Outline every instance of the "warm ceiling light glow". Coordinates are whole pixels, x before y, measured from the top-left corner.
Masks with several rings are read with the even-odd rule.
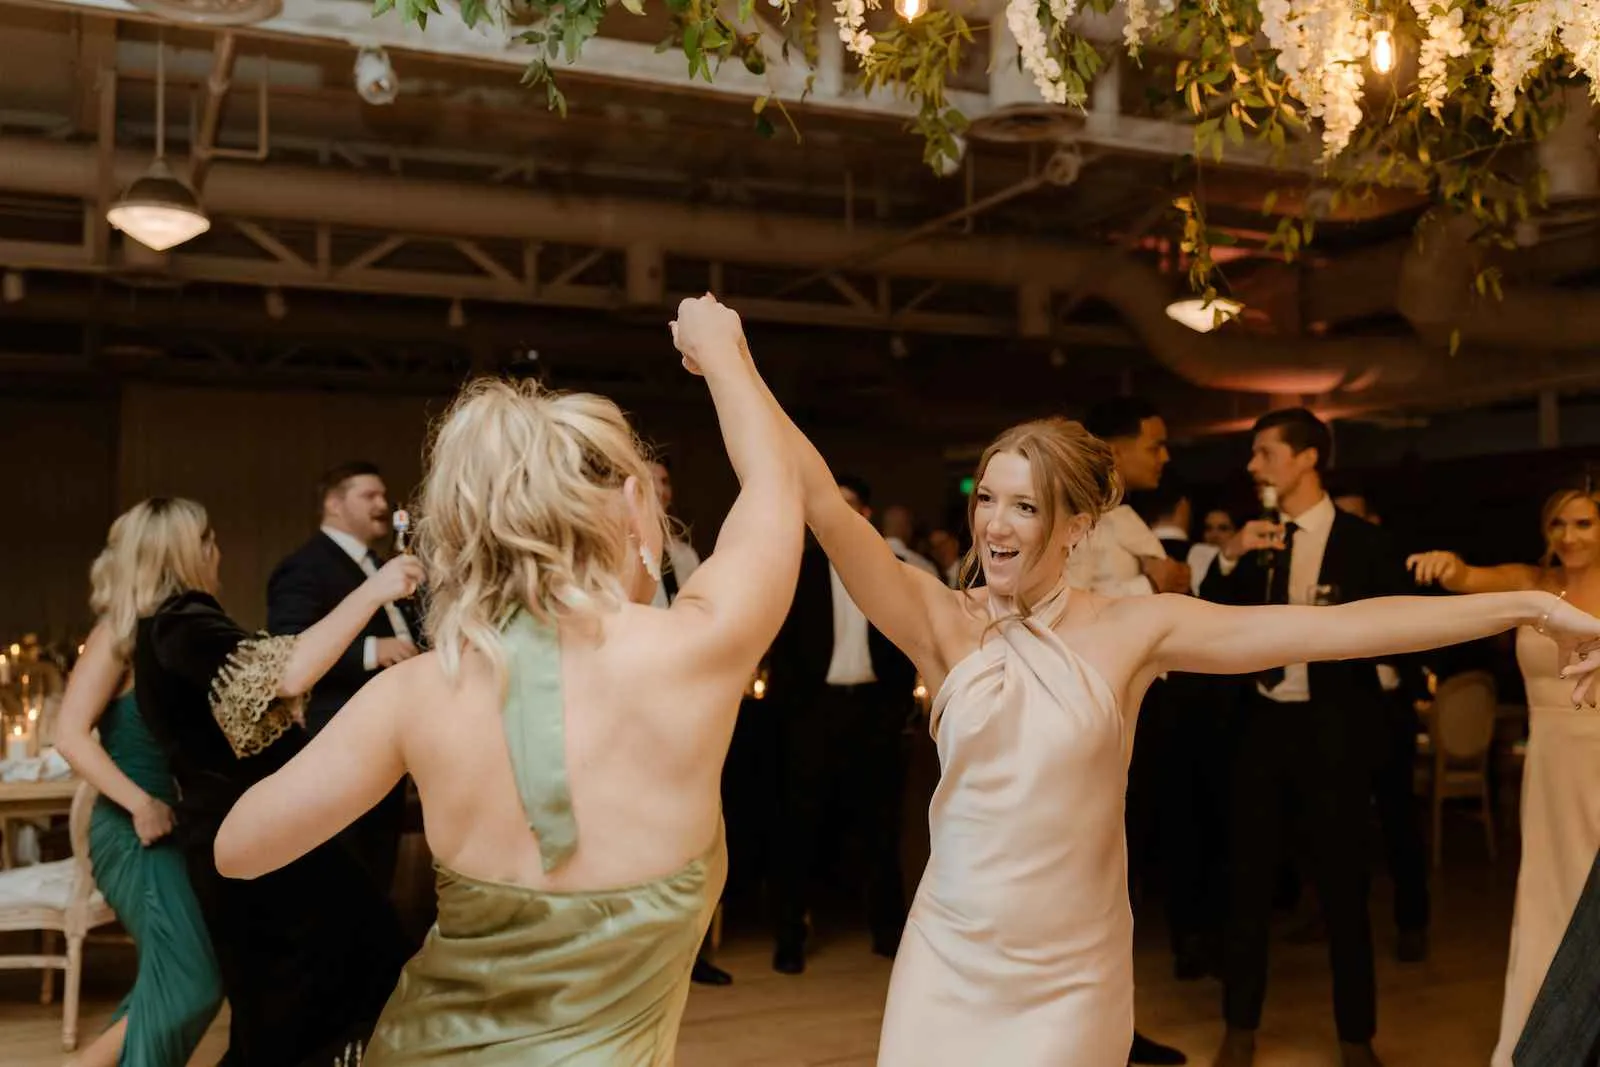
[[[927,10],[927,0],[895,0],[894,6],[897,13],[908,22],[916,19]]]
[[[1380,74],[1389,74],[1395,66],[1395,44],[1392,32],[1386,28],[1375,32],[1372,39],[1370,56],[1373,69]]]
[[[1217,326],[1237,316],[1244,309],[1241,302],[1223,297],[1217,297],[1208,303],[1203,298],[1192,298],[1173,302],[1166,307],[1168,317],[1198,332],[1209,332]]]
[[[163,159],[158,158],[144,175],[135,181],[107,212],[107,221],[114,227],[155,251],[161,252],[188,241],[210,229],[209,219],[188,187],[173,175]]]

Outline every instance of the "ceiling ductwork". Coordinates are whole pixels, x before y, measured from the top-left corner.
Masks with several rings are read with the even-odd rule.
[[[518,238],[623,249],[643,242],[662,252],[712,261],[816,269],[855,261],[862,251],[893,243],[897,233],[822,219],[612,197],[576,197],[526,189],[295,166],[217,162],[205,186],[206,209],[225,217],[334,223],[385,231],[400,223],[415,233],[467,238]],[[1096,296],[1116,309],[1161,362],[1192,383],[1211,388],[1271,394],[1317,394],[1413,381],[1430,356],[1421,342],[1366,338],[1263,337],[1230,329],[1218,334],[1198,334],[1169,320],[1164,310],[1183,283],[1178,278],[1102,248],[1075,247],[1009,236],[931,236],[875,256],[870,270],[888,275]],[[1569,349],[1598,335],[1600,303],[1575,292],[1520,290],[1499,309],[1468,307],[1465,334],[1490,344],[1510,342]],[[1401,272],[1401,309],[1440,355],[1471,284],[1456,227],[1406,260]],[[0,189],[51,196],[74,195],[94,201],[102,179],[96,145],[0,137]],[[137,152],[117,152],[111,172],[113,183],[130,181],[147,161]]]
[[[1279,395],[1317,395],[1341,389],[1363,389],[1380,382],[1397,385],[1413,381],[1423,372],[1430,355],[1418,342],[1363,338],[1318,340],[1196,333],[1170,320],[1164,311],[1171,294],[1170,280],[1136,260],[1104,256],[1088,284],[1096,295],[1117,309],[1158,360],[1190,382],[1212,388]]]

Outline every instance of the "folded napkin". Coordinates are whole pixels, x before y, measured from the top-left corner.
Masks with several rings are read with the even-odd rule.
[[[41,756],[17,760],[0,760],[0,782],[32,782],[61,780],[72,776],[72,768],[54,747],[44,750]]]

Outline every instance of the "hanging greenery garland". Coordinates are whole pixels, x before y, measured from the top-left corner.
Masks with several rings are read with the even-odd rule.
[[[1543,181],[1529,147],[1559,120],[1564,85],[1600,86],[1600,0],[1004,0],[1003,22],[1018,45],[1018,60],[1045,102],[1079,108],[1112,50],[1121,47],[1137,62],[1146,48],[1173,55],[1171,98],[1193,117],[1195,158],[1221,160],[1225,145],[1259,141],[1286,160],[1292,144],[1315,138],[1323,174],[1339,199],[1380,184],[1409,186],[1444,210],[1474,218],[1481,238],[1509,243],[1509,227],[1543,204]],[[946,173],[958,158],[967,118],[947,101],[946,86],[975,37],[962,15],[939,8],[871,30],[867,17],[877,0],[806,0],[767,0],[783,30],[785,57],[793,53],[815,72],[820,18],[826,18],[857,62],[863,92],[895,92],[917,105],[912,127],[924,138],[927,162]],[[607,11],[607,0],[459,0],[459,15],[470,27],[489,20],[543,53],[528,66],[524,82],[543,89],[550,108],[566,112],[554,64],[575,61]],[[735,59],[754,74],[766,69],[752,0],[739,0],[736,19],[725,16],[715,0],[660,0],[672,16],[672,36],[662,45],[683,51],[689,75],[711,81],[721,63]],[[1215,267],[1209,249],[1230,239],[1206,226],[1202,197],[1178,197],[1193,284],[1209,295]],[[1076,28],[1075,16],[1118,9],[1125,17],[1123,42],[1094,42]],[[1313,237],[1315,219],[1284,217],[1270,245],[1290,259]],[[375,0],[377,14],[398,8],[401,17],[422,27],[440,11],[438,0]],[[773,133],[766,108],[784,101],[763,96],[753,102],[759,129]],[[1415,74],[1401,83],[1393,76],[1401,49],[1415,56]],[[644,0],[619,0],[628,11],[642,15]],[[1490,272],[1476,283],[1485,292],[1498,283]]]

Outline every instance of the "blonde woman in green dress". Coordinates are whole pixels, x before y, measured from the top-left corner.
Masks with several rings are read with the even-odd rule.
[[[666,531],[645,455],[616,405],[598,396],[552,394],[531,383],[478,382],[467,387],[436,430],[420,511],[417,546],[428,567],[431,651],[377,676],[298,757],[238,801],[216,839],[217,867],[231,877],[253,878],[292,861],[350,824],[409,772],[417,783],[438,875],[439,920],[408,966],[365,1052],[365,1067],[467,1062],[484,1067],[670,1065],[694,959],[725,880],[726,862],[718,785],[742,693],[787,612],[795,587],[804,530],[793,452],[745,349],[738,316],[708,296],[682,304],[674,332],[688,368],[706,377],[741,490],[712,553],[666,610],[652,607]]]
[[[134,985],[114,1013],[111,1025],[73,1061],[75,1067],[184,1067],[221,1007],[223,992],[217,961],[187,870],[183,852],[173,840],[176,791],[166,755],[149,730],[134,698],[131,655],[137,621],[177,591],[206,583],[212,562],[187,546],[180,527],[196,505],[159,497],[133,506],[112,524],[106,546],[91,568],[91,605],[98,619],[71,674],[61,708],[56,741],[59,752],[99,793],[91,818],[89,841],[93,875],[101,892],[133,939],[139,957]]]

